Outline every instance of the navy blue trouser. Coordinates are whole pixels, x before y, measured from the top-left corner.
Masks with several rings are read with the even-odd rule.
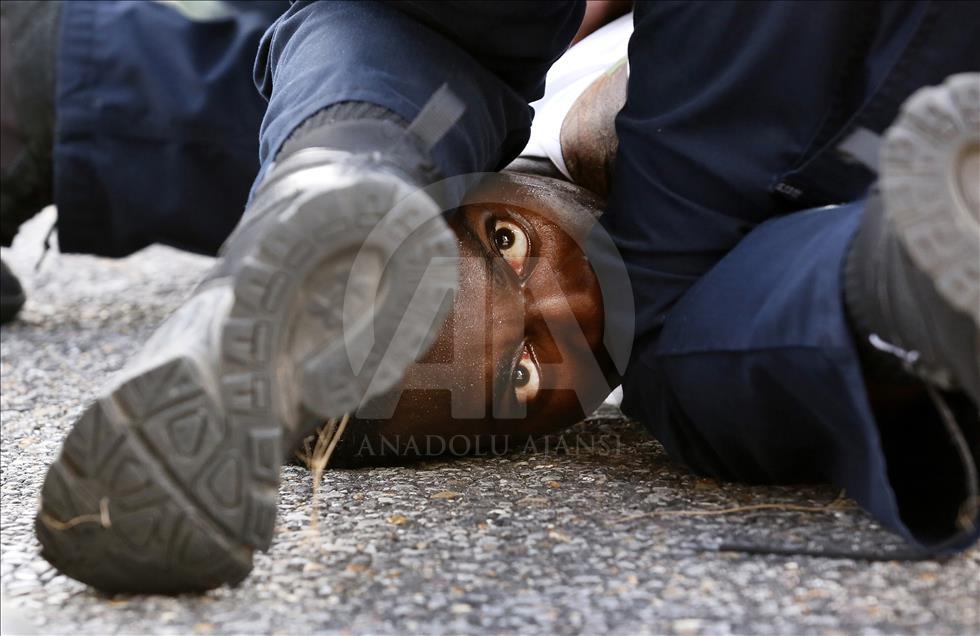
[[[944,484],[928,469],[915,483],[924,496],[902,492],[910,481],[895,473],[916,467],[883,443],[880,424],[871,411],[843,306],[840,269],[874,175],[836,150],[841,140],[858,128],[882,132],[912,90],[979,64],[980,16],[976,4],[745,3],[638,3],[627,102],[616,123],[620,141],[613,195],[603,221],[627,261],[635,298],[637,337],[624,381],[624,410],[647,424],[674,458],[703,474],[755,482],[830,481],[842,487],[885,525],[920,545],[933,546],[948,537],[916,522],[915,506]],[[56,188],[62,248],[111,255],[127,254],[153,241],[213,253],[239,217],[250,186],[292,131],[314,112],[344,100],[379,103],[410,121],[436,88],[446,81],[468,106],[462,121],[432,151],[444,176],[499,168],[518,152],[526,140],[531,114],[526,103],[540,95],[548,66],[570,40],[582,13],[579,3],[296,3],[288,7],[258,7],[206,22],[189,20],[168,6],[71,3],[65,10],[59,62]],[[239,73],[258,45],[253,78],[269,108]],[[962,547],[977,539],[976,529],[950,547]],[[262,35],[263,28],[280,9],[286,12]],[[925,454],[925,468],[942,460]]]
[[[195,252],[214,254],[243,214],[249,189],[259,169],[257,134],[267,103],[256,91],[251,72],[260,38],[269,26],[289,5],[284,1],[224,2],[224,11],[194,20],[170,5],[155,2],[64,2],[56,81],[55,200],[59,210],[59,246],[63,251],[123,256],[156,242]],[[223,7],[213,3],[196,3],[215,10]]]

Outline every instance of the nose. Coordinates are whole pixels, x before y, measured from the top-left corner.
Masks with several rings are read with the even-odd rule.
[[[567,262],[560,274],[549,267],[536,267],[525,287],[526,334],[533,342],[540,373],[540,388],[560,390],[574,396],[583,415],[595,407],[609,391],[597,352],[601,349],[602,329],[601,297],[594,293],[596,282],[587,269],[587,263],[582,259],[578,263]]]
[[[488,331],[491,335],[491,359],[498,360],[503,357],[509,360],[524,338],[525,326],[525,297],[520,285],[509,271],[509,266],[503,259],[495,258],[488,261],[489,279],[487,303],[489,324]]]
[[[577,323],[574,307],[577,303],[575,291],[569,294],[561,287],[557,275],[547,267],[535,269],[534,273],[525,286],[523,293],[525,300],[527,330],[537,336],[541,330],[555,331],[556,327],[562,329],[569,322]]]
[[[501,258],[491,258],[468,242],[461,242],[459,267],[460,287],[454,299],[450,322],[439,335],[427,362],[446,361],[441,367],[445,385],[452,387],[452,401],[453,416],[464,419],[486,417],[487,405],[496,401],[495,380],[501,378],[505,368],[513,363],[514,356],[524,339],[524,299],[521,288],[513,274],[508,272],[509,266]]]

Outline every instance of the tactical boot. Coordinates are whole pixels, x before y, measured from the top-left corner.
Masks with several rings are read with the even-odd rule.
[[[858,232],[849,252],[845,272],[845,297],[863,348],[891,361],[936,389],[964,391],[977,405],[980,399],[980,202],[980,73],[953,75],[942,86],[922,88],[906,101],[896,122],[887,131],[880,153],[879,194],[871,195]]]
[[[19,281],[3,260],[0,260],[0,324],[4,324],[14,319],[25,302],[25,295],[22,287]]]
[[[298,144],[300,148],[272,169],[257,191],[242,222],[225,245],[222,260],[191,297],[146,343],[139,354],[109,383],[76,422],[44,482],[36,529],[44,557],[67,575],[106,591],[175,593],[238,583],[251,570],[253,551],[268,548],[274,531],[280,464],[295,443],[327,419],[353,412],[361,403],[395,385],[407,365],[424,352],[448,308],[443,297],[457,286],[452,258],[456,253],[455,240],[432,198],[419,188],[419,165],[389,152],[355,152]],[[388,122],[353,122],[341,137],[359,140],[405,138],[405,130]]]

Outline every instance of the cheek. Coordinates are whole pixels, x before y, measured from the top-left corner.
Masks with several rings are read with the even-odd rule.
[[[485,390],[485,375],[481,356],[460,349],[459,344],[468,340],[458,327],[453,338],[440,335],[435,348],[420,361],[408,367],[399,385],[371,406],[378,405],[370,415],[385,429],[430,434],[454,431],[455,427],[453,415],[461,415],[469,419],[483,417],[486,413]],[[458,325],[458,319],[452,323]]]
[[[433,434],[443,431],[446,427],[446,423],[450,420],[451,406],[451,399],[447,392],[434,390],[412,390],[403,393],[390,420],[385,424],[383,429],[413,434]]]
[[[397,404],[391,417],[385,420],[374,422],[373,432],[376,436],[392,438],[397,436],[404,442],[412,435],[417,439],[432,436],[448,438],[458,435],[472,435],[484,433],[493,430],[490,423],[484,418],[453,418],[452,397],[448,391],[414,390],[404,392]]]
[[[557,260],[554,266],[559,272],[562,290],[571,309],[590,346],[594,348],[601,345],[604,317],[603,300],[599,282],[589,262],[579,248],[571,239],[564,237],[564,241],[560,244],[559,253],[562,257]]]
[[[576,397],[573,392],[552,392],[546,408],[538,409],[521,419],[506,420],[495,423],[493,430],[495,434],[507,435],[515,439],[521,439],[558,432],[580,421],[583,416]],[[554,393],[568,393],[567,397],[563,395],[554,395]]]

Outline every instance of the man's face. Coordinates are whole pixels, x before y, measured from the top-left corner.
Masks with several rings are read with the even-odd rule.
[[[473,442],[493,436],[494,450],[501,451],[508,440],[511,447],[523,444],[527,438],[561,429],[581,419],[609,393],[607,365],[602,362],[603,304],[597,279],[581,247],[596,217],[583,206],[562,206],[540,199],[540,186],[528,188],[512,181],[478,189],[448,221],[457,237],[459,286],[448,317],[427,354],[408,369],[399,387],[358,413],[337,452],[339,461],[392,460],[395,445],[407,456],[430,454],[448,446],[432,443],[434,438],[457,439],[451,451],[464,453],[460,435]],[[385,457],[376,457],[383,446]]]

